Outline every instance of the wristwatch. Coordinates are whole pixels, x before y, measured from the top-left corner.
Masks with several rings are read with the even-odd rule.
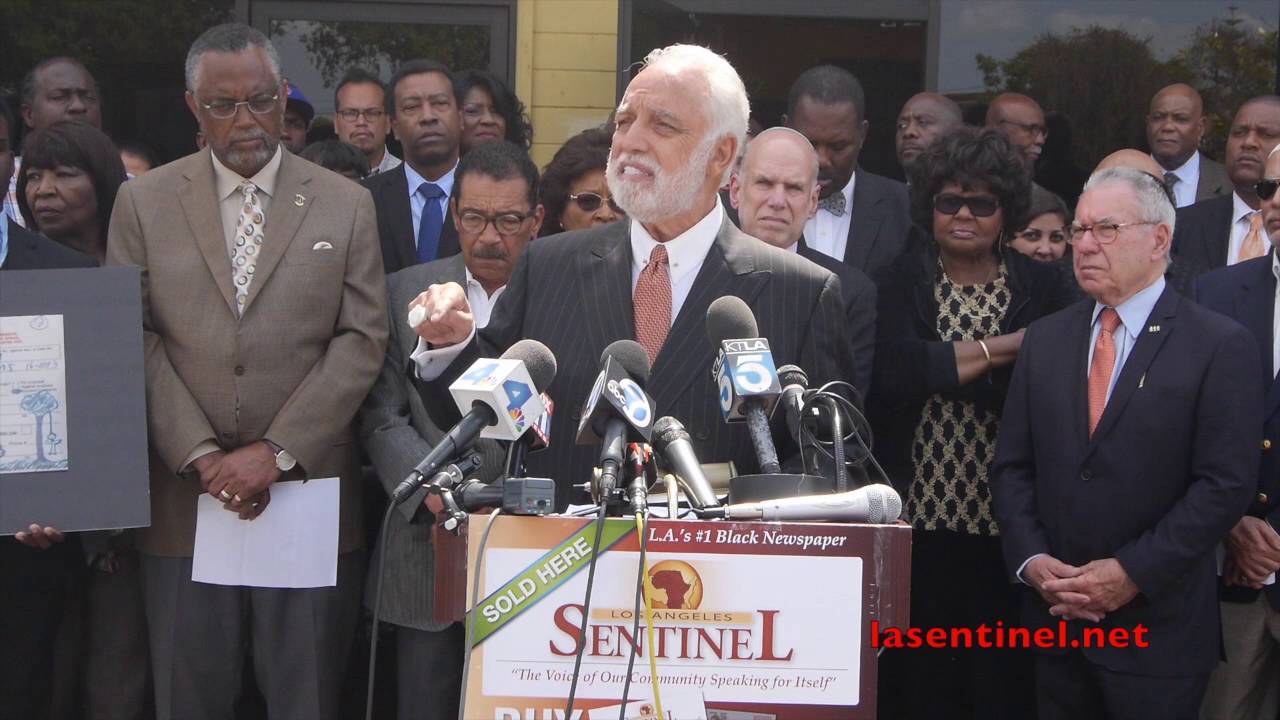
[[[296,459],[284,449],[272,441],[264,439],[263,442],[274,450],[275,463],[278,470],[283,473],[287,473],[295,468],[297,464]]]

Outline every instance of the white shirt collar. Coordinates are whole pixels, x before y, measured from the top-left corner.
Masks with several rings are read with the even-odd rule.
[[[469,269],[464,264],[465,282],[466,286],[473,289],[486,296],[490,296],[484,288],[480,281],[476,279]],[[492,298],[495,302],[497,297],[505,289],[505,285],[500,287],[493,293]]]
[[[1239,222],[1257,211],[1252,208],[1240,197],[1238,193],[1233,191],[1233,199],[1232,224]]]
[[[685,232],[664,243],[668,254],[670,282],[674,287],[689,273],[700,267],[703,260],[714,242],[723,222],[724,212],[717,196],[715,205],[710,212]],[[651,252],[658,244],[637,220],[631,219],[630,224],[630,239],[633,257],[633,277],[648,263]]]
[[[790,252],[794,253],[798,253],[798,241],[793,243],[786,249]]]
[[[1198,150],[1193,152],[1189,159],[1176,169],[1167,172],[1172,172],[1178,176],[1180,180],[1184,182],[1189,178],[1193,176],[1198,177],[1200,162],[1200,154]]]
[[[1273,275],[1280,281],[1280,251],[1273,248],[1271,253],[1272,261],[1272,267]],[[1277,284],[1277,293],[1280,294],[1280,283],[1279,281]]]
[[[408,192],[411,198],[416,195],[421,184],[425,182],[433,182],[443,190],[445,198],[451,197],[455,175],[458,165],[457,161],[449,171],[435,181],[428,181],[415,171],[409,163],[405,162],[403,164],[407,178]]]
[[[210,153],[212,160],[215,176],[217,195],[219,201],[227,199],[233,192],[238,192],[241,184],[247,180],[253,182],[259,190],[269,197],[274,197],[275,184],[283,155],[283,147],[278,144],[276,152],[263,168],[252,177],[246,178],[223,164],[214,153]]]

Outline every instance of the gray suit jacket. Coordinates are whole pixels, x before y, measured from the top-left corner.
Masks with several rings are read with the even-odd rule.
[[[1233,188],[1224,165],[1201,154],[1199,176],[1195,197],[1196,203],[1218,195],[1231,195]]]
[[[390,334],[382,369],[360,412],[361,441],[375,468],[380,482],[389,495],[442,438],[459,415],[446,394],[433,398],[429,409],[412,381],[416,370],[410,357],[419,337],[407,326],[407,304],[432,284],[453,282],[466,286],[464,257],[460,254],[429,263],[409,266],[388,276],[388,310]],[[365,596],[366,604],[372,608],[379,555],[386,553],[380,617],[393,624],[424,630],[441,630],[449,624],[431,621],[434,587],[434,564],[431,543],[431,518],[420,502],[426,493],[419,493],[415,499],[405,503],[390,517],[385,544],[378,547],[370,565],[369,586]],[[496,441],[482,440],[476,446],[485,459],[478,477],[487,482],[499,477],[504,468],[504,448]]]
[[[363,543],[359,466],[353,446],[353,417],[377,375],[386,347],[385,280],[377,238],[373,202],[367,191],[334,173],[285,152],[278,172],[276,191],[264,229],[265,239],[242,316],[237,314],[231,267],[216,198],[215,176],[208,149],[156,169],[121,186],[110,225],[107,261],[109,265],[136,265],[142,269],[143,326],[151,466],[152,526],[139,532],[139,548],[152,555],[191,557],[200,484],[191,473],[179,474],[187,457],[206,439],[229,451],[267,437],[290,452],[306,477],[341,477],[339,552],[358,549]]]

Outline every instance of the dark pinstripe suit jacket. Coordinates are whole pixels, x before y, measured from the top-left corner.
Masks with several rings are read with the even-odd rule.
[[[806,370],[813,386],[839,377],[839,369],[853,366],[838,279],[833,274],[791,253],[775,249],[742,233],[726,217],[655,363],[647,389],[654,399],[658,415],[673,415],[686,425],[702,462],[734,461],[742,473],[758,470],[745,425],[724,425],[720,417],[716,387],[710,372],[716,354],[706,332],[706,311],[712,300],[725,295],[739,296],[754,310],[762,337],[768,337],[776,364],[795,363]],[[587,481],[598,458],[599,447],[574,445],[580,410],[598,372],[599,355],[611,341],[634,337],[629,222],[620,222],[599,228],[556,235],[534,241],[524,253],[486,328],[441,380],[449,382],[481,352],[491,357],[523,337],[543,341],[557,357],[558,374],[549,391],[559,408],[553,419],[551,448],[529,455],[530,475],[555,478],[560,506],[570,498],[569,486]]]

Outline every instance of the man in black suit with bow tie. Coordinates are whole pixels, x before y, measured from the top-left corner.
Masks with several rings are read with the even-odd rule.
[[[601,351],[614,340],[635,338],[646,348],[653,364],[647,392],[655,399],[657,415],[674,415],[687,426],[702,462],[734,461],[742,472],[753,472],[758,464],[744,426],[721,422],[717,390],[710,373],[716,353],[706,333],[706,309],[718,296],[735,295],[750,305],[777,364],[794,363],[805,369],[815,385],[834,379],[852,363],[838,281],[829,271],[744,235],[728,221],[717,196],[746,136],[748,99],[739,76],[724,59],[703,47],[676,45],[651,52],[619,104],[607,176],[612,195],[627,212],[630,221],[536,240],[522,256],[486,327],[477,339],[464,290],[456,284],[434,285],[412,302],[427,310],[418,335],[434,348],[418,365],[423,380],[448,380],[479,354],[493,355],[524,337],[544,342],[558,359],[558,372],[549,394],[567,410],[555,413],[550,448],[529,457],[529,473],[556,478],[560,507],[570,499],[570,486],[588,480],[600,449],[573,444],[579,408],[595,380]]]
[[[819,159],[819,206],[815,216],[805,223],[804,236],[808,247],[849,264],[872,278],[904,250],[911,226],[907,190],[903,183],[871,173],[858,167],[858,157],[867,133],[865,93],[858,80],[846,70],[828,65],[808,69],[798,77],[789,90],[787,108],[783,124],[803,134],[817,151]]]

